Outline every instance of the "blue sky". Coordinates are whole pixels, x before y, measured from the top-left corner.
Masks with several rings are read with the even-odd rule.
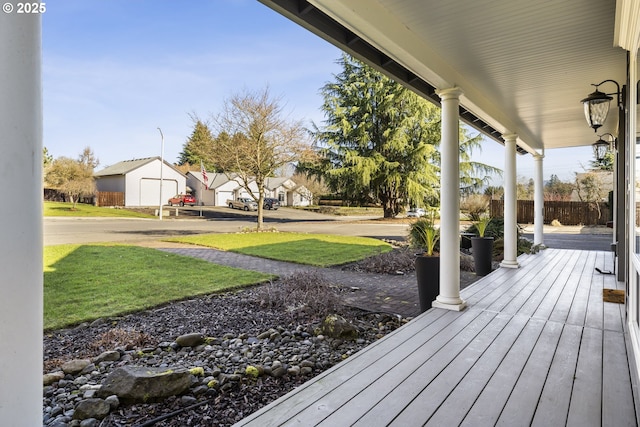
[[[284,108],[292,119],[301,120],[306,124],[322,122],[320,87],[341,70],[334,62],[341,55],[338,49],[254,0],[177,1],[155,0],[62,0],[49,4],[43,18],[43,65],[44,143],[51,155],[76,158],[86,146],[90,146],[100,161],[99,169],[123,160],[160,155],[160,126],[165,136],[165,158],[174,163],[193,128],[191,112],[205,119],[219,111],[225,98],[244,90],[261,90],[268,85],[273,96],[281,97]],[[548,150],[545,160],[545,178],[554,172],[562,179],[569,179],[592,159],[590,148]],[[482,152],[474,156],[476,160],[503,168],[503,146],[487,139]],[[518,156],[518,176],[533,176],[532,156]]]

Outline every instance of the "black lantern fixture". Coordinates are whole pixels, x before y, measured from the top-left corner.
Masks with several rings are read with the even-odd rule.
[[[599,139],[592,145],[595,159],[598,161],[602,161],[605,157],[608,152],[615,149],[615,143],[616,139],[613,135],[609,133],[604,133],[606,134],[598,135]],[[608,135],[611,139],[610,141],[606,141],[601,138]]]
[[[583,103],[584,109],[585,117],[589,126],[595,130],[593,131],[597,133],[597,129],[603,125],[608,115],[610,103],[613,97],[609,95],[617,95],[617,103],[620,107],[620,95],[621,93],[619,84],[613,80],[605,80],[598,84],[591,84],[597,89],[584,99],[580,101]],[[615,84],[617,88],[617,92],[611,93],[604,93],[598,90],[599,86],[607,82],[611,82]]]

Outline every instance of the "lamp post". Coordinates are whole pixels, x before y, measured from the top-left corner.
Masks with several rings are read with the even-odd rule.
[[[160,161],[161,159],[160,168],[160,184],[159,189],[160,193],[159,198],[159,220],[162,220],[163,214],[162,210],[163,210],[162,196],[163,180],[163,167],[164,159],[163,161],[164,151],[164,137],[162,132],[160,128],[158,126],[157,130],[158,129],[161,135],[161,154]]]

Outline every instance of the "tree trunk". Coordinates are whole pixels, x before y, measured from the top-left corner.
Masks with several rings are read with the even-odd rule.
[[[258,231],[262,229],[263,227],[263,213],[264,195],[264,191],[260,185],[259,192],[258,202],[257,219],[257,229]]]
[[[391,207],[385,206],[383,207],[384,217],[385,218],[393,218],[395,217],[395,213],[393,209]]]

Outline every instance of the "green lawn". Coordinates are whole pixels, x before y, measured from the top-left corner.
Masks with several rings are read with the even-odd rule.
[[[167,240],[210,247],[271,259],[324,267],[357,261],[376,254],[390,251],[392,249],[390,245],[377,239],[357,237],[317,234],[291,233],[286,232],[276,233],[257,233],[208,234],[173,238]]]
[[[121,209],[98,207],[91,205],[77,203],[75,210],[72,203],[52,202],[44,202],[44,217],[61,216],[86,217],[124,217],[147,218],[154,218],[153,216],[125,209]]]
[[[60,245],[44,247],[44,330],[54,329],[103,317],[119,315],[136,311],[197,295],[219,292],[262,282],[273,276],[214,264],[202,260],[166,253],[158,250],[133,246],[117,245]]]

